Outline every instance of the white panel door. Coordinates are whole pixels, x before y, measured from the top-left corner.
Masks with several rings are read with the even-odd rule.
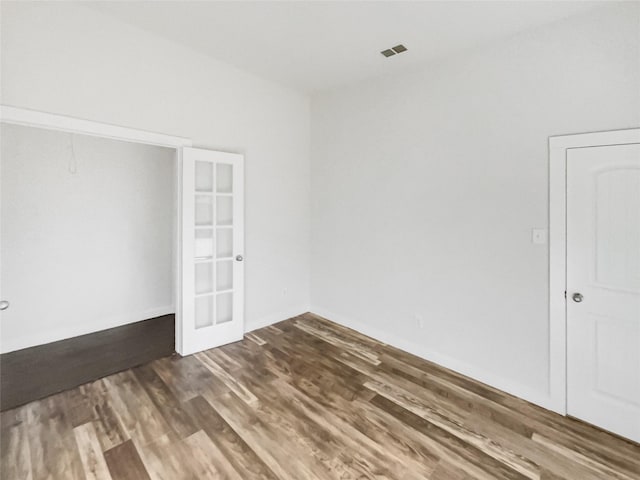
[[[243,170],[243,155],[192,148],[183,148],[181,162],[181,271],[180,317],[177,335],[178,354],[186,355],[243,339],[244,330],[244,283]]]
[[[568,414],[626,437],[640,442],[640,144],[568,149],[567,154],[567,403]]]

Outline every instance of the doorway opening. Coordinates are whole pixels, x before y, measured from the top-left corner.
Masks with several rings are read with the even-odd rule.
[[[640,134],[640,129],[625,130],[550,137],[550,388],[549,393],[553,409],[560,413],[571,415],[640,442],[640,271]]]

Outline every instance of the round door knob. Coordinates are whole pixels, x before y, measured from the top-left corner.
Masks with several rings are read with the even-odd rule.
[[[0,311],[8,309],[10,304],[8,301],[0,301]]]
[[[572,296],[573,301],[577,303],[579,303],[583,301],[583,295],[579,293],[574,293]]]
[[[235,258],[236,261],[241,262],[243,261],[243,256],[241,255],[237,255]]]

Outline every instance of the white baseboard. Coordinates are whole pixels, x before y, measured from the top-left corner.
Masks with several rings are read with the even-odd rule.
[[[329,320],[385,343],[427,360],[505,392],[552,411],[564,415],[563,411],[547,392],[539,391],[500,376],[473,365],[439,353],[430,349],[361,322],[316,306],[312,306],[310,311]]]
[[[248,321],[245,324],[245,333],[247,333],[279,322],[305,313],[309,312],[309,305],[303,305],[296,307],[287,309],[283,311],[260,318],[256,320]]]
[[[29,332],[29,334],[11,340],[3,339],[2,346],[2,353],[7,353],[13,351],[63,340],[112,328],[128,324],[161,316],[175,313],[175,308],[173,304],[141,311],[104,318],[92,319],[89,321],[68,325],[63,329],[56,329],[54,328],[39,332]]]

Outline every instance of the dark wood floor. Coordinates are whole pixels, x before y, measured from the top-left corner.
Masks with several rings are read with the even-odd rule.
[[[63,340],[7,353],[0,355],[0,410],[7,410],[83,384],[129,368],[147,363],[153,360],[171,355],[175,345],[175,314],[162,316]]]
[[[2,413],[1,479],[214,479],[357,479],[374,478],[450,480],[471,479],[575,479],[579,480],[640,479],[640,447],[585,424],[552,413],[349,330],[308,314],[247,335],[244,341],[184,358],[165,358]]]

